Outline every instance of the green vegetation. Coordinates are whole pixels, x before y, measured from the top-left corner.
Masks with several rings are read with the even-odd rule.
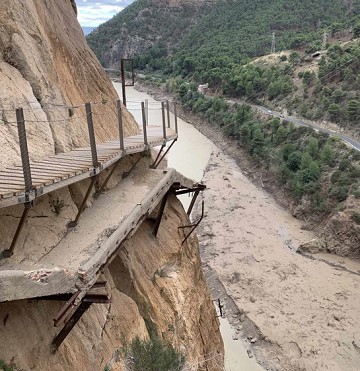
[[[247,105],[231,104],[221,98],[214,98],[206,97],[195,90],[196,85],[185,82],[180,79],[175,79],[167,84],[168,89],[176,92],[184,108],[198,115],[213,125],[219,126],[225,134],[232,138],[266,169],[277,175],[278,183],[284,187],[295,202],[300,202],[304,197],[310,201],[310,206],[308,212],[317,213],[322,215],[330,212],[351,195],[359,195],[360,181],[360,153],[349,148],[338,139],[330,137],[324,133],[318,133],[308,127],[296,127],[292,124],[277,118],[272,118],[265,121],[258,119],[252,109]]]
[[[137,336],[125,350],[125,355],[130,371],[180,371],[184,365],[185,361],[184,356],[175,350],[169,342],[163,340],[153,333],[148,340],[141,340]]]
[[[5,361],[0,359],[0,370],[3,371],[16,371],[16,368],[13,366],[9,366]]]
[[[301,98],[302,113],[306,118],[313,119],[325,118],[340,124],[356,126],[360,118],[360,44],[356,42],[349,43],[342,47],[338,45],[329,46],[326,56],[323,56],[319,63],[319,69],[317,73],[308,71],[298,76],[303,80],[304,90],[304,97],[297,96],[291,100],[286,104],[289,109],[295,109],[299,104]]]
[[[136,49],[141,52],[135,55],[137,68],[143,69],[147,66],[152,69],[164,69],[167,65],[167,58],[168,54],[173,52],[181,39],[193,26],[202,15],[205,14],[210,7],[206,4],[186,3],[176,7],[165,7],[161,2],[157,3],[150,0],[137,0],[107,22],[101,25],[90,34],[87,38],[88,43],[100,61],[105,67],[109,66],[109,60],[115,59],[114,64],[119,66],[120,58],[126,57],[120,53],[109,56],[112,52],[112,47],[115,43],[124,44],[131,42],[131,47],[137,44]]]

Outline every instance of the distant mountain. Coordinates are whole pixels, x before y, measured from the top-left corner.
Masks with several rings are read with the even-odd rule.
[[[324,31],[331,31],[331,27],[352,26],[351,22],[359,13],[359,1],[351,0],[274,0],[196,0],[137,0],[109,21],[103,24],[87,37],[88,43],[105,67],[118,66],[119,58],[137,57],[137,67],[164,70],[174,67],[174,59],[179,70],[187,74],[195,71],[217,67],[221,68],[230,62],[241,63],[248,57],[260,56],[270,52],[272,31],[276,37],[276,50],[295,48],[304,48],[316,40],[322,40]],[[210,63],[210,58],[215,61]]]
[[[84,33],[85,36],[91,33],[95,28],[96,27],[82,27],[82,29]]]
[[[214,3],[221,0],[137,0],[123,10],[111,19],[98,27],[87,39],[89,45],[105,67],[112,68],[119,65],[120,58],[126,58],[144,54],[151,51],[151,55],[150,59],[160,58],[172,53],[184,35],[186,35],[202,17],[210,11]]]

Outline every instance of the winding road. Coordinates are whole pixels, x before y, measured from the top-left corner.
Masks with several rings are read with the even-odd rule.
[[[250,104],[252,107],[272,116],[282,118],[287,121],[291,122],[298,126],[307,126],[312,128],[317,131],[321,131],[326,133],[332,136],[336,136],[338,137],[358,151],[360,151],[360,143],[354,139],[348,136],[333,130],[321,127],[312,122],[307,120],[305,121],[296,117],[292,116],[284,116],[279,112],[270,110],[263,106]]]
[[[246,104],[257,110],[274,117],[278,117],[293,123],[298,126],[305,126],[313,128],[316,131],[321,131],[326,133],[332,136],[336,136],[349,145],[358,151],[360,151],[360,142],[347,135],[340,133],[340,132],[318,126],[313,122],[308,120],[300,119],[296,117],[292,116],[285,116],[280,112],[272,110],[264,106],[253,104],[243,101],[236,99],[232,99],[226,98],[226,101],[230,103]],[[212,96],[208,95],[209,99]]]

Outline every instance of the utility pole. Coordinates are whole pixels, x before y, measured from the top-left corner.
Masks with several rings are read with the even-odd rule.
[[[275,32],[273,32],[272,35],[272,39],[271,50],[271,54],[274,54],[276,51],[275,36]]]

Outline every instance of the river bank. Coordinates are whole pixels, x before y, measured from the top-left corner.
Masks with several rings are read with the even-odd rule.
[[[239,338],[243,338],[262,365],[268,370],[358,370],[360,362],[360,337],[358,329],[360,322],[358,291],[360,283],[360,265],[356,262],[333,256],[326,256],[318,260],[308,259],[296,253],[298,245],[315,237],[312,232],[303,229],[303,223],[296,219],[262,188],[266,181],[236,149],[211,127],[197,123],[202,132],[216,143],[203,179],[209,189],[205,192],[206,214],[198,232],[207,279],[214,298],[224,299],[227,316],[237,330]],[[157,92],[159,98],[163,98],[162,92]]]

